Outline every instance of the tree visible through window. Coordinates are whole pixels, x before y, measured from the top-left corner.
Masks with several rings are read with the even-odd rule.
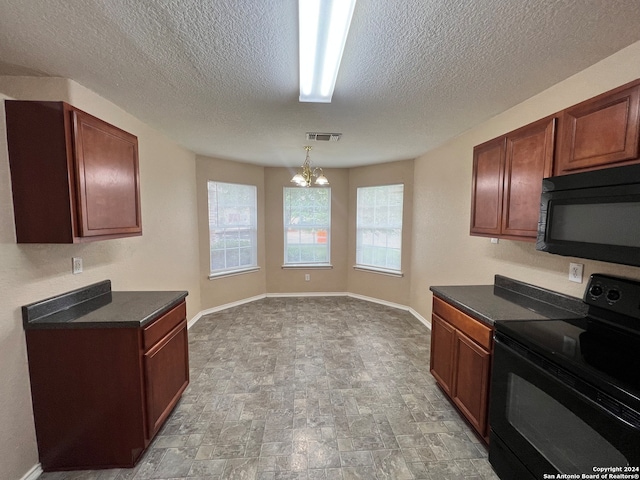
[[[208,181],[208,190],[210,249],[210,270],[212,275],[220,273],[257,267],[257,186]]]
[[[357,193],[356,248],[356,262],[357,266],[371,267],[395,271],[401,271],[402,220],[403,210],[403,184],[367,187],[358,187]]]
[[[331,194],[331,188],[316,188],[284,187],[284,265],[309,264],[330,264]]]

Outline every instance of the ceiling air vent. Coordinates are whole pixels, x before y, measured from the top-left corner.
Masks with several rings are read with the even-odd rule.
[[[306,132],[306,140],[311,141],[330,141],[335,142],[341,139],[342,133],[326,133],[310,132]]]

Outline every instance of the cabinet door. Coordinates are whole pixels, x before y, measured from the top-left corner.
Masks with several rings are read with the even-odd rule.
[[[454,341],[456,360],[454,371],[452,399],[472,425],[484,437],[487,424],[487,408],[489,385],[490,353],[483,349],[461,332],[456,330]]]
[[[540,198],[542,186],[542,179],[551,175],[554,150],[555,128],[555,118],[548,118],[526,126],[507,135],[506,141],[504,186],[502,216],[502,235],[536,238],[540,207]]]
[[[598,96],[565,110],[562,115],[559,126],[560,138],[560,147],[554,174],[558,175],[602,168],[607,166],[633,163],[637,161],[639,154],[640,104],[640,84],[634,81],[635,85],[627,85]]]
[[[431,344],[430,361],[430,371],[445,392],[451,397],[452,392],[452,387],[454,363],[454,347],[455,329],[441,318],[434,314],[432,318]]]
[[[141,234],[141,222],[139,192],[138,153],[136,137],[81,111],[72,110],[74,141],[74,151],[76,166],[79,227],[79,237],[86,237],[112,235]]]
[[[187,332],[185,320],[160,341],[144,355],[144,367],[146,394],[147,438],[151,439],[161,426],[179,399],[189,382]]]
[[[471,234],[490,235],[499,235],[501,227],[501,212],[502,208],[505,138],[501,137],[485,143],[474,148],[472,188]]]

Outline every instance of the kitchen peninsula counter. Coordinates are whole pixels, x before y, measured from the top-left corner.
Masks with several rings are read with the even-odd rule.
[[[187,291],[149,291],[111,292],[111,281],[106,280],[22,307],[30,375],[32,400],[40,464],[44,471],[133,467],[140,458],[168,417],[189,384],[188,338],[185,299]]]
[[[30,304],[22,307],[24,330],[34,329],[81,328],[137,328],[145,326],[163,312],[168,310],[183,301],[188,294],[188,291],[111,291],[111,280],[106,280],[76,290]]]

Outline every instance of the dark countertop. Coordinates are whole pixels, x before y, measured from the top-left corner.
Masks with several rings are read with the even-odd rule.
[[[188,295],[188,291],[111,291],[111,282],[107,280],[27,305],[22,307],[24,329],[95,328],[138,328],[144,326],[159,315],[178,304]]]
[[[500,275],[496,275],[494,285],[446,286],[433,286],[429,289],[438,297],[453,305],[473,317],[489,325],[500,320],[560,319],[583,317],[586,313],[587,307],[580,298],[573,297],[505,277]]]

